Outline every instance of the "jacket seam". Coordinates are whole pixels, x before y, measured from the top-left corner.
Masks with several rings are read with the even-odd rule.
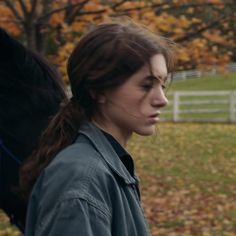
[[[111,213],[108,207],[102,202],[93,197],[92,195],[88,193],[89,185],[94,182],[92,175],[92,174],[96,172],[96,165],[97,167],[98,163],[102,163],[104,166],[104,162],[100,158],[96,158],[94,161],[94,164],[89,167],[88,170],[88,175],[83,180],[81,184],[82,189],[81,190],[79,193],[75,190],[72,189],[65,193],[63,195],[59,200],[59,204],[65,201],[72,199],[82,199],[86,201],[95,207],[99,208],[97,209],[103,212],[104,210],[105,215],[107,215],[111,217]],[[103,206],[103,208],[102,209],[98,206]],[[101,155],[99,154],[101,153],[97,152],[98,155]],[[74,196],[72,195],[69,194],[74,194]],[[82,190],[82,194],[81,192]]]
[[[86,193],[84,197],[83,196],[79,196],[71,197],[66,199],[62,199],[58,204],[58,206],[64,203],[69,202],[73,200],[81,200],[87,202],[88,204],[89,205],[93,207],[98,210],[101,214],[107,218],[110,218],[111,216],[110,212],[106,210],[104,210],[105,208],[104,209],[100,208],[96,200],[93,203],[92,199],[94,198],[88,195]],[[102,203],[100,204],[104,206],[104,204]],[[87,195],[87,199],[86,197]]]
[[[36,227],[36,232],[38,232],[44,229],[45,221],[49,220],[47,219],[51,219],[55,216],[56,216],[60,206],[65,203],[67,202],[71,202],[73,200],[77,200],[82,201],[80,200],[87,202],[89,206],[93,207],[93,208],[97,209],[100,214],[107,219],[111,218],[111,214],[107,215],[105,211],[98,207],[96,203],[93,204],[92,202],[87,199],[86,199],[82,197],[73,197],[59,201],[49,214],[48,217],[44,218],[43,219],[39,224],[37,228]],[[78,204],[77,201],[75,205],[74,203],[74,206]]]

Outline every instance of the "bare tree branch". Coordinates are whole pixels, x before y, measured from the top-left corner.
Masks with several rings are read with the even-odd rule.
[[[111,8],[115,10],[115,9],[125,3],[127,0],[120,0],[122,1],[118,2],[111,6]]]
[[[49,17],[53,14],[69,9],[72,7],[74,8],[75,7],[79,6],[79,10],[82,10],[80,9],[90,0],[85,0],[85,1],[78,3],[74,4],[70,4],[62,7],[60,8],[55,9],[49,12],[37,19],[38,22],[43,20],[45,18]],[[73,14],[73,17],[78,16],[84,15],[99,14],[103,13],[107,11],[107,8],[105,8],[103,9],[91,11],[82,11],[78,13],[76,10],[76,13],[78,14]],[[81,5],[82,7],[80,7]],[[83,3],[83,6],[82,5]]]
[[[98,14],[103,13],[107,11],[107,8],[105,8],[103,9],[91,11],[83,11],[77,14],[79,15],[76,16],[85,15]]]
[[[33,17],[35,13],[37,4],[38,2],[38,0],[31,0],[31,9],[30,13],[31,17]]]
[[[222,3],[195,3],[179,5],[173,4],[171,6],[172,1],[164,1],[163,3],[155,4],[147,4],[144,6],[140,6],[129,8],[116,10],[116,9],[118,6],[114,8],[113,6],[113,8],[116,12],[122,14],[122,15],[129,12],[136,11],[152,9],[157,8],[156,13],[158,13],[164,11],[170,11],[178,9],[181,9],[193,7],[197,7],[214,6],[235,6],[235,4],[230,1],[229,1]],[[124,0],[121,0],[120,5],[127,1]]]
[[[170,1],[165,1],[164,3],[154,4],[147,4],[144,6],[140,6],[129,8],[124,9],[116,10],[117,13],[124,13],[128,12],[126,13],[133,11],[137,11],[147,9],[151,9],[161,7],[167,6],[172,2]]]
[[[83,0],[85,1],[81,2],[81,4],[75,7],[72,4],[70,9],[69,7],[66,11],[65,17],[65,21],[70,25],[73,21],[78,13],[84,6],[85,4],[89,2],[89,0]]]
[[[5,3],[9,8],[11,10],[13,14],[19,21],[20,22],[22,23],[23,21],[23,19],[19,14],[15,8],[14,4],[10,1],[12,0],[4,0]]]
[[[193,32],[191,32],[185,35],[174,40],[177,44],[178,43],[182,42],[187,41],[193,38],[207,30],[213,28],[218,25],[218,24],[223,22],[227,20],[227,18],[231,17],[232,16],[234,15],[232,14],[228,15],[224,15],[220,17],[216,20],[201,28]]]
[[[18,21],[17,20],[9,19],[0,19],[0,22],[7,23],[22,23]]]
[[[226,2],[222,3],[201,3],[195,4],[197,3],[190,4],[186,4],[175,6],[177,5],[173,6],[174,5],[170,6],[169,6],[164,9],[165,11],[169,11],[176,10],[177,6],[179,8],[177,9],[192,8],[190,7],[194,8],[198,7],[213,6],[234,6],[236,5],[231,2]],[[163,9],[158,9],[157,12],[159,12],[163,11]]]
[[[25,17],[26,19],[28,14],[27,9],[25,3],[21,0],[18,0],[19,3],[21,7],[23,13]]]
[[[74,4],[68,4],[64,6],[53,10],[49,12],[48,12],[37,19],[37,21],[40,21],[44,19],[45,18],[49,17],[54,14],[60,12],[61,12],[69,8],[78,6],[84,2],[80,3],[82,2]]]

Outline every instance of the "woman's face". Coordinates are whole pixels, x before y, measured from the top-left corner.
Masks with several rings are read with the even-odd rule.
[[[155,131],[155,126],[158,122],[160,117],[161,108],[167,105],[168,101],[163,91],[164,82],[167,77],[167,68],[165,59],[163,55],[157,54],[151,58],[152,73],[148,66],[144,66],[127,80],[127,81],[117,88],[104,92],[98,99],[99,107],[99,111],[92,120],[101,128],[115,137],[119,142],[125,146],[126,142],[133,132],[134,132],[140,135],[152,135]]]

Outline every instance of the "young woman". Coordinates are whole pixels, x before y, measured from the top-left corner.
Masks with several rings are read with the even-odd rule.
[[[134,172],[134,166],[132,158],[125,149],[128,141],[133,132],[142,135],[152,135],[155,131],[155,127],[160,117],[160,111],[167,103],[163,88],[168,75],[173,70],[174,62],[172,47],[167,41],[154,35],[147,30],[132,23],[127,24],[108,23],[99,25],[84,36],[74,50],[69,60],[68,67],[68,75],[71,83],[72,97],[69,103],[65,104],[51,122],[41,138],[38,148],[24,166],[21,173],[21,183],[26,195],[31,193],[26,226],[26,236],[54,236],[58,235],[81,236],[147,236],[149,232],[140,202],[138,180]]]

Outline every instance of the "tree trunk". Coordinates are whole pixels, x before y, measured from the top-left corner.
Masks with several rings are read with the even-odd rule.
[[[36,24],[35,27],[35,35],[34,33],[35,39],[35,50],[41,54],[43,55],[47,52],[45,52],[46,48],[46,39],[47,35],[46,31],[43,30],[43,26],[40,24]]]
[[[33,50],[35,50],[35,43],[34,30],[32,25],[27,23],[24,24],[24,29],[26,37],[26,41],[27,47]]]

